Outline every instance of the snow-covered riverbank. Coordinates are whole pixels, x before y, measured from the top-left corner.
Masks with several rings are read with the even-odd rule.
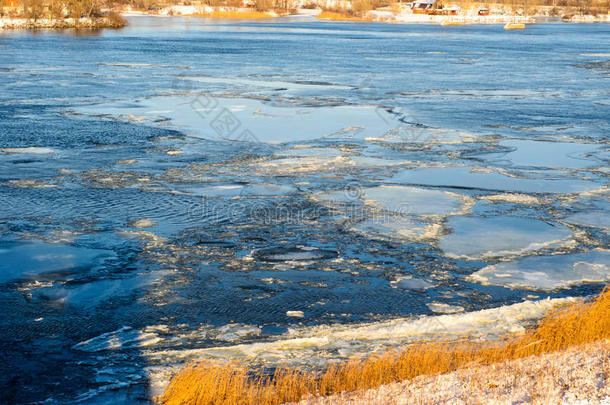
[[[0,29],[53,29],[76,28],[92,29],[103,28],[120,28],[126,25],[126,20],[117,15],[112,15],[98,18],[83,18],[77,19],[73,18],[57,19],[52,19],[46,18],[34,20],[25,18],[10,18],[6,17],[0,18]]]
[[[302,401],[299,405],[348,404],[352,405],[365,404],[377,404],[448,403],[457,404],[480,403],[509,404],[521,403],[610,404],[610,380],[608,371],[610,342],[605,341],[572,348],[564,351],[505,362],[499,364],[473,367],[438,376],[422,376],[409,381],[395,383],[364,391]]]

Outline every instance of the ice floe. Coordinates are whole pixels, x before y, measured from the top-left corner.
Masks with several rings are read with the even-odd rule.
[[[234,324],[229,324],[217,328],[216,332],[218,333],[215,337],[216,340],[230,341],[235,341],[241,339],[245,337],[253,337],[261,335],[261,328],[257,326],[252,325]]]
[[[128,105],[112,103],[83,107],[79,107],[78,113],[129,121],[147,123],[166,126],[170,124],[191,136],[202,138],[252,142],[281,143],[327,138],[342,139],[356,137],[378,136],[399,125],[397,118],[383,109],[365,105],[318,106],[314,109],[307,109],[273,105],[249,98],[218,97],[210,94],[192,94],[188,95],[157,96],[140,100]]]
[[[493,265],[487,266],[469,276],[466,280],[476,282],[486,285],[497,285],[512,288],[521,288],[547,291],[569,287],[589,282],[605,282],[610,280],[610,253],[593,251],[593,252],[561,255],[527,257],[517,261],[500,263]]]
[[[38,242],[32,243],[12,243],[0,245],[0,283],[21,279],[32,279],[37,278],[48,279],[63,274],[78,273],[103,264],[105,259],[116,257],[113,251],[101,249],[92,249],[59,244],[54,244]]]
[[[8,154],[51,154],[56,152],[54,149],[46,147],[25,147],[21,148],[0,148],[0,152],[1,151]]]
[[[603,211],[583,211],[585,212],[580,212],[570,215],[562,220],[568,223],[590,227],[601,228],[610,228],[610,213]]]
[[[516,166],[559,168],[584,168],[598,165],[602,163],[589,156],[591,154],[599,149],[601,145],[590,144],[559,142],[554,142],[535,140],[506,140],[499,143],[500,146],[511,148],[514,150],[503,155],[501,158],[509,161]]]
[[[443,167],[421,168],[403,171],[391,178],[388,182],[412,185],[439,186],[516,192],[523,193],[577,193],[595,190],[601,187],[597,183],[576,178],[556,177],[537,178],[533,177],[524,178],[518,177],[512,177],[502,174],[495,170],[483,170],[473,167],[460,166],[462,167]]]
[[[421,188],[397,186],[378,186],[380,187],[364,188],[360,190],[363,199],[366,204],[388,211],[398,213],[420,215],[437,215],[442,216],[459,213],[463,207],[463,199],[455,194],[437,190],[432,190]]]
[[[14,187],[25,188],[53,188],[58,186],[55,184],[50,184],[44,180],[36,179],[24,179],[20,180],[10,180],[2,184]]]
[[[453,231],[449,234],[442,236],[439,241],[438,245],[445,255],[452,258],[475,259],[529,253],[546,247],[557,246],[570,242],[572,234],[567,228],[558,225],[554,226],[542,221],[528,218],[507,216],[487,217],[458,216],[449,218],[446,225]]]
[[[396,288],[408,290],[424,290],[429,289],[435,287],[435,284],[423,279],[418,278],[414,278],[411,276],[400,276],[391,282],[391,285]]]
[[[290,311],[286,311],[286,316],[291,317],[303,318],[304,317],[304,313],[303,311],[293,310],[288,310]]]
[[[409,217],[399,217],[388,216],[386,217],[368,219],[357,223],[351,227],[351,230],[372,238],[391,239],[402,239],[410,241],[422,241],[439,238],[443,227],[439,224],[431,223],[417,218]]]
[[[437,313],[450,314],[459,313],[464,311],[464,308],[460,306],[437,302],[432,302],[425,305],[433,312]]]
[[[27,296],[34,302],[38,302],[55,305],[88,308],[92,308],[101,305],[108,300],[127,296],[134,293],[137,290],[147,288],[163,280],[165,276],[170,273],[167,271],[155,271],[124,278],[116,279],[105,279],[84,283],[75,283],[70,285],[66,285],[59,283],[55,285],[39,285],[33,284],[22,287],[26,292]]]
[[[157,225],[157,223],[148,218],[141,218],[143,219],[136,220],[129,223],[129,226],[135,228],[146,228],[153,227]]]
[[[530,195],[526,194],[514,193],[504,193],[480,197],[480,199],[486,201],[494,203],[499,202],[505,202],[517,204],[537,205],[542,204],[548,202],[548,200],[540,198]]]

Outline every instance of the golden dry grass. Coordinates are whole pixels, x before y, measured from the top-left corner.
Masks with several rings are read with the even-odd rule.
[[[267,12],[263,12],[252,10],[214,10],[213,12],[205,13],[201,13],[191,14],[187,16],[202,17],[214,18],[235,19],[258,19],[271,18],[275,16]]]
[[[610,338],[610,292],[607,287],[598,298],[590,302],[580,301],[552,311],[534,328],[519,336],[510,336],[498,341],[473,341],[469,340],[449,341],[427,341],[408,346],[402,350],[367,358],[356,358],[342,364],[331,365],[322,373],[307,372],[294,369],[278,369],[271,377],[255,370],[249,370],[241,365],[207,361],[188,365],[173,377],[165,393],[158,399],[166,405],[183,404],[278,404],[297,401],[312,396],[324,396],[342,392],[372,388],[392,382],[408,380],[420,375],[443,374],[468,366],[493,363],[562,350],[572,346]]]
[[[357,16],[331,11],[323,11],[316,16],[318,19],[323,19],[335,21],[374,21],[374,18],[369,18],[362,16]]]

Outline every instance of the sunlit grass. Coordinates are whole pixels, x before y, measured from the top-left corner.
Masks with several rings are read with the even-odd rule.
[[[278,404],[297,401],[310,396],[329,395],[342,392],[371,388],[392,382],[408,380],[420,375],[445,373],[468,366],[493,363],[562,350],[572,346],[610,338],[610,292],[607,288],[595,300],[588,302],[582,300],[551,311],[537,326],[518,336],[510,336],[501,340],[487,341],[460,340],[456,341],[426,341],[407,346],[403,349],[368,358],[355,358],[345,363],[332,365],[320,373],[309,372],[296,369],[279,369],[271,376],[247,368],[239,364],[208,361],[188,365],[175,375],[166,391],[158,400],[166,404]]]

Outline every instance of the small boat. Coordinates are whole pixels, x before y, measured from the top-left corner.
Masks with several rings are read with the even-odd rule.
[[[505,30],[512,30],[525,29],[525,24],[521,23],[507,23],[504,27]]]

